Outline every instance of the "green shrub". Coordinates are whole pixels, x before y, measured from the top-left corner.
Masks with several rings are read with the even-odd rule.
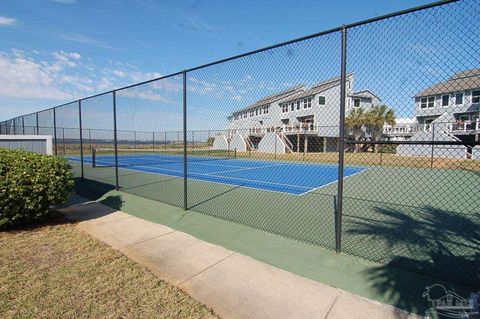
[[[71,168],[67,161],[63,158],[46,155],[37,154],[21,150],[14,150],[0,149],[0,229],[3,229],[32,222],[37,221],[49,215],[49,211],[52,205],[64,202],[70,197],[73,187],[73,182]]]

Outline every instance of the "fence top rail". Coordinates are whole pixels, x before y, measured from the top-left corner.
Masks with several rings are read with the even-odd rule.
[[[442,0],[387,14],[356,22],[329,29],[319,32],[304,36],[261,48],[208,63],[159,77],[136,83],[125,86],[89,96],[38,111],[26,114],[20,116],[28,116],[39,112],[51,110],[65,106],[69,104],[76,103],[103,95],[119,91],[164,79],[211,66],[223,63],[262,52],[313,38],[351,28],[383,20],[390,18],[423,10],[460,1],[462,0]]]

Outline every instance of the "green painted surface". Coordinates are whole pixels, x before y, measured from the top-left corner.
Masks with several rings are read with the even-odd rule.
[[[444,280],[471,287],[467,289],[457,288],[458,293],[480,288],[480,220],[478,207],[473,199],[480,186],[479,172],[459,170],[373,166],[367,170],[345,180],[342,244],[342,252],[349,255],[338,255],[333,252],[335,245],[334,221],[337,184],[332,184],[301,196],[297,196],[191,180],[188,181],[188,212],[179,209],[183,204],[183,179],[120,169],[120,193],[108,193],[108,204],[143,218],[166,225],[298,274],[374,299],[390,303],[411,311],[421,309],[427,304],[421,295],[427,285]],[[90,180],[95,180],[97,188],[108,191],[114,183],[114,171],[110,168],[85,168],[85,175]],[[179,207],[170,206],[159,202],[168,203]]]

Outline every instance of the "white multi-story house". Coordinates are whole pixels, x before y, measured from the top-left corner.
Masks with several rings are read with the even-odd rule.
[[[423,90],[415,95],[415,125],[410,124],[409,132],[405,134],[398,134],[405,126],[401,124],[388,129],[384,133],[393,139],[403,136],[412,141],[461,141],[466,145],[473,145],[468,147],[458,146],[435,146],[433,154],[430,146],[419,146],[403,145],[397,149],[397,154],[408,156],[420,156],[432,154],[439,157],[462,158],[471,157],[474,143],[479,141],[480,135],[479,113],[480,109],[480,69],[472,69],[455,73],[448,80],[433,85]]]
[[[214,144],[214,148],[244,151],[249,149],[272,153],[299,152],[324,152],[336,150],[339,131],[340,103],[340,77],[334,77],[314,85],[308,88],[303,85],[297,86],[273,95],[262,98],[251,105],[233,112],[229,118],[228,133],[217,136]],[[349,73],[346,78],[346,88],[347,92],[346,109],[347,115],[352,109],[362,107],[367,111],[380,103],[380,99],[369,90],[353,91],[354,75]]]

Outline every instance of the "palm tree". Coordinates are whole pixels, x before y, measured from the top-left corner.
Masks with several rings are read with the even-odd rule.
[[[366,122],[372,134],[374,141],[380,141],[383,131],[383,126],[386,124],[391,125],[395,125],[395,112],[393,109],[389,109],[387,105],[381,105],[379,106],[374,106],[371,110],[366,113]],[[376,153],[378,150],[378,144],[374,144],[374,152]]]
[[[353,109],[348,115],[345,120],[345,124],[346,128],[352,129],[353,131],[354,140],[358,142],[360,139],[362,135],[362,127],[365,126],[367,118],[366,116],[367,114],[362,106],[359,108]],[[356,153],[360,151],[361,144],[355,144],[354,152]]]

